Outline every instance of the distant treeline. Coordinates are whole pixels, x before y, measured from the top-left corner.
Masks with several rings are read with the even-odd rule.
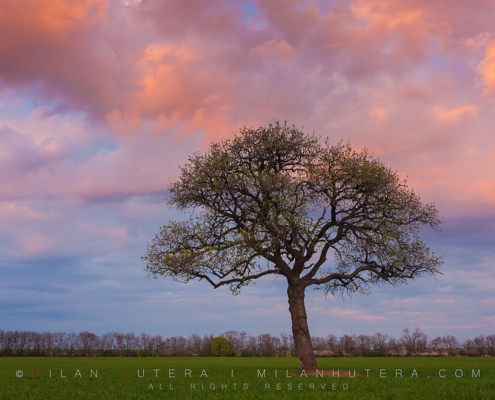
[[[161,335],[150,335],[143,333],[139,336],[129,333],[108,332],[100,336],[87,331],[78,333],[54,332],[13,331],[0,330],[0,355],[5,356],[161,356],[212,356],[211,349],[214,335],[201,336],[194,334],[188,337],[181,336],[165,337]],[[344,356],[495,356],[495,334],[487,336],[481,335],[461,343],[452,335],[430,339],[418,328],[411,330],[404,328],[401,338],[397,339],[387,334],[377,333],[373,335],[342,335],[339,339],[334,335],[312,338],[313,347],[317,356],[337,357]],[[256,357],[295,356],[294,342],[292,335],[284,333],[277,337],[269,334],[249,335],[242,331],[228,331],[220,335],[232,343],[233,356]]]

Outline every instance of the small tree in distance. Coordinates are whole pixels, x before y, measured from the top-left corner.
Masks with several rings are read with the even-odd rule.
[[[217,356],[231,356],[233,353],[232,347],[232,343],[228,340],[221,336],[219,336],[214,338],[211,347],[211,351],[212,355]]]
[[[333,145],[293,127],[276,123],[253,130],[245,127],[232,139],[212,144],[209,153],[189,156],[189,162],[181,169],[179,179],[171,184],[169,205],[183,211],[192,211],[187,221],[172,221],[163,227],[148,246],[143,258],[149,277],[169,276],[178,281],[186,283],[193,279],[207,280],[215,289],[227,284],[235,295],[253,280],[272,274],[285,277],[295,347],[302,369],[313,374],[317,368],[308,327],[305,306],[305,289],[312,285],[323,288],[325,294],[340,295],[369,292],[371,286],[387,283],[396,286],[424,274],[439,274],[440,258],[421,241],[418,234],[421,227],[426,226],[438,232],[440,223],[434,204],[423,204],[418,196],[387,166],[364,150],[356,152],[347,144],[340,143]],[[327,263],[331,251],[333,255],[332,263]]]

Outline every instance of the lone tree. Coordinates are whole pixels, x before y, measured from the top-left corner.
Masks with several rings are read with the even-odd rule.
[[[232,347],[232,343],[228,340],[221,336],[219,336],[214,338],[211,347],[211,351],[212,355],[217,356],[231,356],[233,353]]]
[[[439,274],[440,258],[421,241],[418,235],[421,226],[428,226],[437,231],[441,222],[433,204],[423,204],[417,194],[407,188],[406,182],[399,179],[398,174],[365,150],[356,152],[347,144],[332,145],[298,129],[277,123],[256,129],[244,128],[232,139],[212,144],[208,154],[193,154],[181,170],[178,180],[171,184],[169,206],[192,213],[187,221],[172,221],[162,228],[148,247],[143,258],[149,276],[172,276],[174,280],[186,283],[193,279],[206,280],[215,288],[228,284],[234,294],[254,280],[270,274],[283,276],[287,281],[287,291],[294,341],[301,368],[313,374],[317,369],[309,332],[305,307],[305,289],[313,285],[324,289],[325,294],[344,295],[356,292],[369,293],[370,286],[386,283],[396,286],[423,274]]]

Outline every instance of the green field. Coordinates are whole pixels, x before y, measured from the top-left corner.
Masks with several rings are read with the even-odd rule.
[[[356,377],[300,377],[297,370],[298,360],[294,358],[123,358],[27,358],[0,358],[0,399],[218,399],[319,399],[334,398],[357,399],[495,399],[495,358],[318,358],[319,368],[325,370],[356,371]],[[266,375],[258,377],[264,371]]]

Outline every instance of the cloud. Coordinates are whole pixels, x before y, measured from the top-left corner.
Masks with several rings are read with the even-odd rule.
[[[388,112],[387,108],[383,107],[379,108],[377,108],[373,109],[370,113],[370,116],[374,117],[376,120],[377,125],[378,125],[382,124],[380,123],[386,120],[388,116]]]
[[[0,221],[31,221],[39,219],[43,217],[39,214],[31,210],[29,207],[11,202],[0,202]]]
[[[483,93],[484,97],[495,93],[495,41],[492,40],[485,44],[485,54],[484,58],[477,67],[477,71],[481,74],[483,83],[486,87]]]
[[[458,107],[453,109],[449,110],[445,107],[439,106],[434,106],[433,109],[434,112],[438,121],[443,122],[455,122],[464,116],[471,116],[475,115],[476,111],[476,107],[473,105],[466,105]]]
[[[248,3],[218,0],[168,1],[44,0],[0,1],[0,216],[3,259],[23,268],[33,260],[48,260],[43,271],[81,269],[91,282],[77,288],[86,296],[97,296],[91,285],[102,290],[131,290],[129,282],[116,279],[113,257],[122,261],[141,252],[152,235],[170,216],[181,218],[165,208],[167,186],[193,151],[205,152],[211,142],[231,137],[242,125],[257,126],[283,120],[335,142],[348,139],[355,148],[366,147],[405,177],[425,202],[435,202],[447,224],[440,238],[426,236],[448,256],[447,271],[438,284],[422,282],[393,292],[377,291],[376,297],[337,307],[308,296],[318,333],[359,331],[364,320],[369,330],[392,328],[399,309],[403,324],[416,323],[440,330],[466,326],[473,332],[482,332],[475,319],[490,318],[488,303],[473,314],[460,301],[472,297],[474,306],[489,297],[491,244],[495,186],[493,125],[494,61],[495,54],[493,18],[495,4],[490,0],[378,0],[303,3],[293,0],[255,1]],[[149,302],[141,299],[150,287],[133,291],[134,316],[140,316],[143,304],[157,306],[170,299],[158,295],[163,287],[186,298],[190,293],[164,283]],[[259,330],[272,321],[283,301],[264,311],[262,296],[234,304],[247,310],[251,300],[258,304],[252,314],[260,317]],[[113,311],[99,315],[118,323],[119,302],[103,295],[102,299]],[[135,280],[142,278],[138,257],[124,268],[135,269]],[[65,286],[75,286],[78,276],[71,274]],[[196,305],[207,301],[209,291],[195,299]],[[61,319],[71,313],[56,307]],[[100,278],[95,266],[109,272]],[[273,289],[285,297],[285,287]],[[58,302],[71,300],[59,294]],[[461,309],[463,324],[456,322]],[[158,311],[147,314],[158,320]],[[276,323],[287,323],[287,314]],[[317,319],[330,314],[331,321]],[[228,305],[222,313],[232,315]],[[174,325],[187,324],[186,317]],[[468,273],[470,265],[479,273]],[[271,288],[262,293],[272,297]],[[45,311],[55,303],[45,303]]]
[[[36,0],[21,2],[1,1],[0,6],[1,11],[0,18],[0,80],[7,86],[27,90],[46,99],[61,99],[68,108],[81,109],[98,113],[98,108],[105,107],[110,93],[115,91],[111,76],[118,71],[118,61],[107,44],[98,40],[98,34],[102,33],[103,26],[107,20],[109,3],[105,0],[77,0],[69,2],[61,0]]]
[[[134,110],[128,109],[124,110],[124,113],[117,109],[115,109],[110,113],[105,116],[106,121],[113,131],[120,133],[132,132],[133,133],[142,127],[142,122],[138,112]]]
[[[486,326],[487,325],[479,324],[473,324],[469,325],[462,325],[434,326],[424,326],[421,328],[426,329],[434,329],[451,330],[456,329],[454,330],[463,329],[468,329],[485,328]]]
[[[295,49],[289,44],[285,40],[277,41],[276,39],[272,39],[263,43],[250,51],[259,54],[265,57],[278,58],[285,58],[290,57],[295,54]]]
[[[445,2],[369,0],[342,2],[323,9],[314,3],[254,2],[250,20],[264,21],[256,27],[242,19],[246,11],[239,5],[222,1],[161,3],[153,0],[132,3],[78,0],[73,2],[35,2],[22,13],[17,3],[2,2],[0,81],[4,84],[3,122],[23,136],[3,140],[9,155],[0,160],[16,179],[4,178],[5,196],[31,196],[42,187],[45,193],[97,200],[116,196],[160,192],[166,186],[162,178],[153,178],[153,170],[172,170],[187,157],[186,136],[201,150],[212,140],[228,137],[242,125],[258,125],[282,118],[335,140],[348,139],[357,147],[366,146],[410,178],[411,185],[448,208],[479,200],[488,205],[493,201],[493,174],[488,166],[495,150],[488,132],[493,123],[490,104],[480,98],[476,78],[481,74],[486,94],[491,92],[490,74],[492,46],[486,13],[491,3],[479,0],[468,14],[466,1]],[[20,95],[36,104],[28,117],[13,117],[10,101]],[[18,184],[21,176],[29,185]]]

